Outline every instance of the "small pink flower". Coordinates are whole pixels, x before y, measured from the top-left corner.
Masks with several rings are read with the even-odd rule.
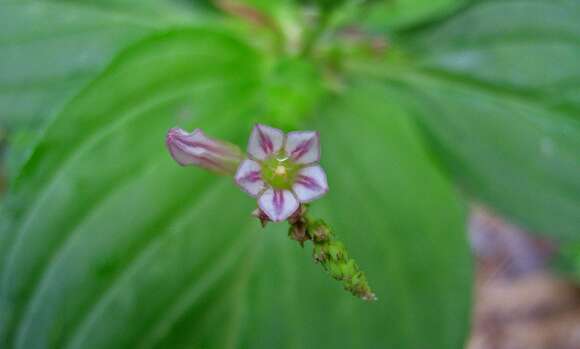
[[[282,221],[287,219],[297,210],[301,203],[307,203],[317,199],[324,195],[328,190],[327,178],[325,173],[318,163],[320,159],[320,145],[318,132],[310,131],[297,131],[284,134],[281,130],[258,124],[254,128],[250,137],[248,147],[248,158],[241,163],[235,176],[236,183],[250,195],[257,198],[259,208],[273,221]]]
[[[177,128],[173,128],[168,131],[166,139],[166,144],[171,155],[177,163],[183,166],[190,165],[196,165],[219,174],[234,175],[243,157],[241,150],[236,146],[223,141],[216,140],[206,136],[199,128],[190,133],[182,129]]]

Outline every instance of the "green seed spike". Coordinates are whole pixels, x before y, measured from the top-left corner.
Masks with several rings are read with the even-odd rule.
[[[312,219],[306,214],[307,208],[303,205],[296,214],[289,219],[290,225],[289,236],[303,245],[304,241],[311,240],[313,244],[313,258],[316,263],[320,263],[327,273],[337,280],[342,281],[345,290],[362,299],[368,301],[373,301],[377,300],[376,295],[371,290],[365,275],[360,269],[357,263],[349,256],[343,243],[337,240],[328,224],[320,219]]]

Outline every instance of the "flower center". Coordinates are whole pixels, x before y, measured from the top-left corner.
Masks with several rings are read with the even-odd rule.
[[[294,163],[285,156],[273,156],[263,161],[261,169],[262,173],[262,177],[266,183],[276,189],[290,189],[292,186],[296,177],[299,167],[298,165]]]

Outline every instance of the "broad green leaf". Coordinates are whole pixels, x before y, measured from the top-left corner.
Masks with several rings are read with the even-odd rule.
[[[462,211],[449,184],[436,169],[425,153],[414,125],[400,108],[377,100],[384,92],[378,87],[359,83],[344,98],[321,111],[322,117],[312,125],[321,132],[323,139],[323,164],[329,175],[331,190],[327,197],[313,205],[317,215],[328,218],[365,271],[380,299],[377,303],[368,304],[348,296],[307,259],[310,252],[292,245],[281,227],[264,232],[253,255],[239,270],[240,284],[231,287],[231,300],[225,299],[226,295],[215,296],[223,302],[200,321],[201,304],[189,310],[182,309],[183,314],[172,330],[166,329],[165,337],[156,348],[181,348],[190,345],[202,347],[221,347],[206,336],[217,328],[222,328],[232,347],[271,348],[462,348],[467,333],[471,278],[471,263],[464,232]],[[223,320],[236,319],[223,325]],[[200,324],[206,330],[198,332]]]
[[[265,112],[268,116],[270,120],[278,125],[291,128],[296,128],[305,117],[312,116],[313,112],[325,93],[322,83],[321,74],[315,66],[309,62],[299,59],[294,58],[280,60],[269,72],[268,77],[263,86],[263,100]]]
[[[413,32],[399,45],[407,44],[407,62],[376,64],[367,71],[384,77],[387,83],[397,82],[385,98],[407,105],[419,118],[436,146],[436,150],[452,173],[475,198],[489,204],[522,225],[535,231],[562,239],[580,239],[580,127],[580,121],[577,117],[580,106],[574,92],[578,87],[576,73],[580,71],[580,41],[576,40],[580,31],[580,3],[569,1],[508,0],[478,2],[448,21]]]
[[[383,314],[357,322],[359,326],[374,328],[377,345],[352,345],[354,347],[433,348],[463,348],[468,331],[472,279],[471,260],[465,234],[462,208],[451,185],[428,156],[419,133],[409,114],[397,105],[380,99],[386,93],[375,85],[359,84],[352,87],[355,92],[346,103],[337,103],[320,122],[320,129],[324,135],[326,154],[333,152],[336,156],[328,156],[328,166],[331,174],[330,184],[334,191],[326,203],[334,224],[344,230],[344,237],[364,268],[368,268],[371,282],[381,273],[386,277],[374,287],[382,296],[379,303]],[[394,326],[398,338],[392,338],[385,326]]]
[[[469,0],[377,0],[370,2],[371,6],[367,9],[363,9],[365,14],[364,23],[374,29],[391,29],[412,26],[430,19],[442,17],[450,13]]]
[[[249,284],[249,298],[243,323],[248,332],[241,337],[241,347],[339,348],[463,348],[468,326],[471,282],[471,262],[464,232],[462,210],[449,183],[436,168],[426,154],[412,119],[402,109],[381,99],[385,92],[378,86],[358,83],[347,94],[320,111],[321,117],[311,125],[322,133],[322,163],[328,173],[330,189],[328,196],[312,205],[317,215],[328,219],[366,273],[379,299],[377,303],[365,304],[356,299],[344,296],[343,291],[330,289],[335,281],[320,279],[319,271],[300,261],[305,252],[298,249],[287,251],[283,241],[268,244],[262,253],[264,260]],[[289,255],[294,262],[281,260]],[[173,347],[168,341],[164,347]]]
[[[566,115],[546,108],[532,100],[518,98],[495,91],[480,90],[469,85],[437,80],[420,79],[413,82],[414,87],[421,91],[416,97],[427,102],[419,112],[421,118],[438,145],[444,159],[458,179],[476,197],[511,217],[521,224],[541,233],[565,240],[579,240],[580,219],[580,124]]]
[[[560,246],[555,255],[551,258],[550,263],[551,269],[559,275],[568,279],[572,279],[577,281],[580,280],[580,244],[576,243],[568,244]]]
[[[168,0],[153,1],[116,0],[88,2],[34,1],[0,2],[0,92],[0,129],[6,129],[8,147],[5,165],[8,179],[12,179],[29,155],[39,135],[55,113],[110,62],[117,52],[140,38],[178,23],[201,22],[200,11]]]
[[[155,16],[145,13],[140,8],[151,8],[144,4],[133,4],[130,11],[121,11],[111,3],[107,5],[101,2],[98,7],[82,3],[68,3],[37,1],[1,1],[0,6],[0,103],[2,110],[0,117],[0,127],[13,129],[24,127],[36,129],[84,85],[104,68],[119,49],[163,26],[168,26],[172,23],[186,21],[174,11],[169,11],[169,5],[163,6],[165,10],[158,9],[167,1],[158,2]]]
[[[3,230],[0,254],[2,258],[2,339],[14,347],[61,346],[71,338],[76,327],[86,315],[81,305],[86,305],[107,288],[107,284],[127,259],[161,230],[168,231],[173,216],[197,203],[197,199],[211,182],[208,176],[196,175],[173,164],[166,152],[163,141],[166,130],[174,124],[203,126],[211,134],[220,130],[222,135],[237,132],[242,124],[247,129],[248,119],[239,117],[253,100],[260,72],[257,67],[259,60],[253,51],[228,36],[205,30],[168,32],[152,38],[126,52],[108,69],[106,73],[66,107],[47,131],[13,187],[13,193],[7,203],[13,225]],[[79,287],[74,297],[68,294],[44,304],[44,297],[51,296],[55,290],[73,290]],[[53,276],[55,271],[67,280],[57,281]],[[48,307],[37,308],[38,300]],[[70,308],[72,298],[79,306]],[[82,258],[71,264],[75,258]]]
[[[463,228],[463,212],[450,185],[428,157],[408,115],[398,107],[380,101],[383,88],[360,83],[338,101],[331,100],[311,126],[323,133],[324,160],[332,190],[314,209],[331,222],[367,274],[381,300],[369,304],[349,296],[311,261],[310,247],[303,249],[287,238],[284,224],[271,225],[264,231],[249,215],[256,203],[226,178],[210,176],[198,169],[178,167],[170,158],[163,145],[165,131],[171,126],[202,127],[208,134],[244,144],[256,110],[260,110],[261,61],[254,51],[228,35],[200,29],[176,31],[152,37],[125,52],[102,75],[62,110],[45,133],[14,186],[2,212],[11,221],[2,220],[0,292],[0,331],[2,348],[188,348],[192,347],[313,348],[350,347],[461,348],[466,335],[471,281],[471,265]]]
[[[190,1],[186,0],[85,0],[81,2],[74,0],[43,0],[56,3],[60,2],[73,4],[76,6],[89,6],[118,14],[127,15],[133,17],[138,16],[143,20],[157,22],[165,20],[186,20],[186,16],[196,16],[200,14],[208,15],[206,4],[199,0]],[[34,2],[39,0],[30,0]]]
[[[412,38],[411,53],[421,68],[436,72],[473,80],[495,88],[523,94],[541,102],[547,106],[574,112],[576,118],[580,109],[580,33],[580,2],[573,0],[556,0],[552,1],[530,0],[479,1],[458,15],[436,26],[429,26],[413,34]]]

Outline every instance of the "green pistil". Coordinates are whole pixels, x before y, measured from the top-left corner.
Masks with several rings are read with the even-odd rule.
[[[288,157],[283,154],[278,154],[267,159],[262,162],[262,177],[265,182],[276,189],[291,189],[294,182],[300,166],[291,161]]]

